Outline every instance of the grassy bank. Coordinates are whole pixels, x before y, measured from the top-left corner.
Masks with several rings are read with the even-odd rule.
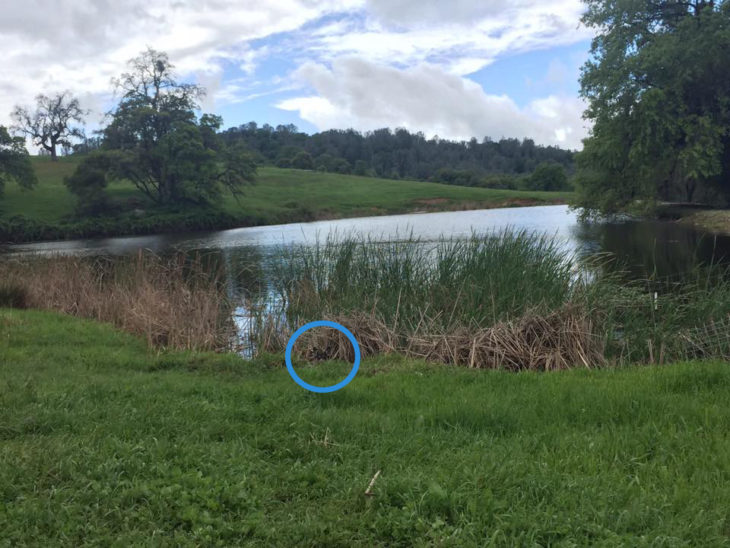
[[[185,231],[223,229],[232,227],[307,221],[334,218],[389,214],[417,211],[435,211],[516,206],[567,202],[571,193],[529,192],[471,188],[412,181],[401,181],[264,167],[260,169],[257,184],[246,188],[244,196],[238,201],[228,194],[218,207],[213,209],[157,210],[128,184],[114,184],[110,186],[110,193],[116,205],[116,212],[101,219],[77,219],[73,217],[74,199],[63,184],[63,178],[72,173],[78,161],[67,157],[54,164],[46,158],[37,157],[32,160],[40,181],[35,191],[25,192],[14,184],[9,184],[0,202],[0,241],[24,241]]]
[[[704,210],[688,212],[680,218],[680,222],[714,234],[730,235],[730,210]]]
[[[230,355],[149,352],[143,342],[102,325],[48,313],[1,310],[0,321],[0,539],[9,545],[185,545],[474,546],[497,545],[727,545],[730,541],[730,439],[730,366],[722,362],[595,371],[570,371],[550,375],[477,371],[430,366],[396,358],[367,360],[350,386],[331,395],[307,394],[290,379],[278,359],[248,363]],[[344,375],[342,363],[299,370],[308,381],[328,385]],[[363,493],[377,470],[382,471],[369,498]]]

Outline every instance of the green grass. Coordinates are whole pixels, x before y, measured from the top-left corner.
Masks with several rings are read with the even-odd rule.
[[[71,175],[77,164],[76,160],[61,159],[55,164],[45,158],[33,157],[32,161],[39,183],[38,187],[34,192],[23,189],[13,182],[6,185],[4,194],[0,199],[0,217],[8,217],[14,215],[24,215],[39,220],[49,222],[55,222],[67,215],[73,210],[75,202],[73,195],[69,193],[63,182],[64,177]]]
[[[414,211],[429,211],[482,208],[543,203],[567,203],[571,193],[510,191],[452,186],[434,183],[390,180],[267,167],[259,169],[257,184],[246,188],[240,201],[227,194],[219,208],[228,215],[220,228],[228,228],[231,223],[239,225],[284,223],[329,218],[376,215]],[[75,200],[63,184],[63,178],[72,173],[79,160],[74,158],[63,158],[55,164],[45,157],[33,157],[32,161],[40,182],[34,191],[25,191],[13,183],[7,185],[4,196],[0,200],[0,221],[19,215],[38,223],[57,224],[73,215]],[[145,220],[158,214],[129,183],[110,184],[109,191],[115,202],[127,210],[139,207],[149,210]],[[169,229],[161,220],[159,231]],[[83,228],[81,233],[89,232],[91,228]],[[25,229],[30,234],[36,231]]]
[[[242,210],[248,214],[263,216],[286,216],[298,210],[311,213],[314,218],[376,215],[414,211],[434,211],[466,208],[470,209],[495,207],[521,203],[567,203],[571,193],[565,192],[531,192],[462,187],[428,182],[402,181],[266,167],[259,170],[258,184],[247,189]],[[237,213],[239,206],[233,201],[229,200],[226,205],[227,210]]]
[[[86,545],[437,546],[538,545],[585,546],[730,546],[730,407],[730,365],[720,362],[547,374],[474,371],[433,366],[392,358],[367,361],[349,387],[329,395],[309,394],[294,384],[275,358],[250,364],[230,355],[151,353],[140,341],[105,326],[48,313],[0,310],[0,539],[1,545]],[[308,381],[329,384],[344,375],[342,364],[299,368]],[[370,499],[363,494],[374,472],[383,471]]]

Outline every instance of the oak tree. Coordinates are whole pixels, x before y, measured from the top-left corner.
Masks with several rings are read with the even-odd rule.
[[[24,135],[32,140],[33,144],[41,147],[50,153],[52,161],[57,161],[57,150],[59,146],[71,147],[73,138],[83,139],[83,132],[79,127],[75,127],[73,123],[82,124],[87,113],[81,107],[78,99],[72,96],[68,90],[48,96],[40,93],[36,98],[36,105],[34,111],[22,106],[16,106],[11,115],[13,122],[12,130],[16,133]]]

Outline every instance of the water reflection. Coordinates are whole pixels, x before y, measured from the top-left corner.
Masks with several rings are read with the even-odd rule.
[[[586,256],[598,253],[609,253],[616,257],[616,263],[628,272],[630,279],[680,279],[699,264],[727,264],[730,257],[730,238],[703,233],[677,223],[652,221],[626,221],[621,223],[593,223],[589,224],[577,223],[572,227],[571,232],[580,256]]]
[[[281,249],[291,245],[312,244],[333,235],[392,240],[401,240],[412,236],[423,241],[434,241],[442,237],[461,238],[508,228],[546,233],[556,238],[566,249],[580,257],[598,253],[610,253],[636,278],[681,276],[697,263],[726,262],[730,254],[730,238],[708,236],[676,222],[628,221],[612,223],[579,223],[576,214],[564,206],[540,206],[534,207],[401,215],[245,228],[214,232],[41,243],[9,246],[0,255],[34,254],[127,255],[145,249],[162,254],[181,251],[192,254],[203,254],[224,265],[230,276],[230,292],[236,295],[267,294],[271,288],[268,273],[273,263],[281,260]]]

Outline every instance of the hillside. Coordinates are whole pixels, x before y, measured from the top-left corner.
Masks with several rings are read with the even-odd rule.
[[[63,178],[73,172],[79,160],[65,157],[55,164],[46,158],[37,157],[32,160],[40,182],[33,191],[25,191],[10,183],[0,203],[0,241],[28,241],[46,239],[136,234],[185,230],[221,229],[232,227],[307,221],[321,219],[391,214],[407,212],[491,208],[566,202],[572,193],[560,192],[532,192],[463,187],[435,183],[384,179],[270,167],[260,168],[256,183],[246,188],[241,199],[227,194],[217,209],[189,208],[182,210],[157,210],[138,193],[130,183],[113,184],[109,189],[117,207],[114,215],[95,219],[79,219],[74,217],[75,200],[63,184]]]

